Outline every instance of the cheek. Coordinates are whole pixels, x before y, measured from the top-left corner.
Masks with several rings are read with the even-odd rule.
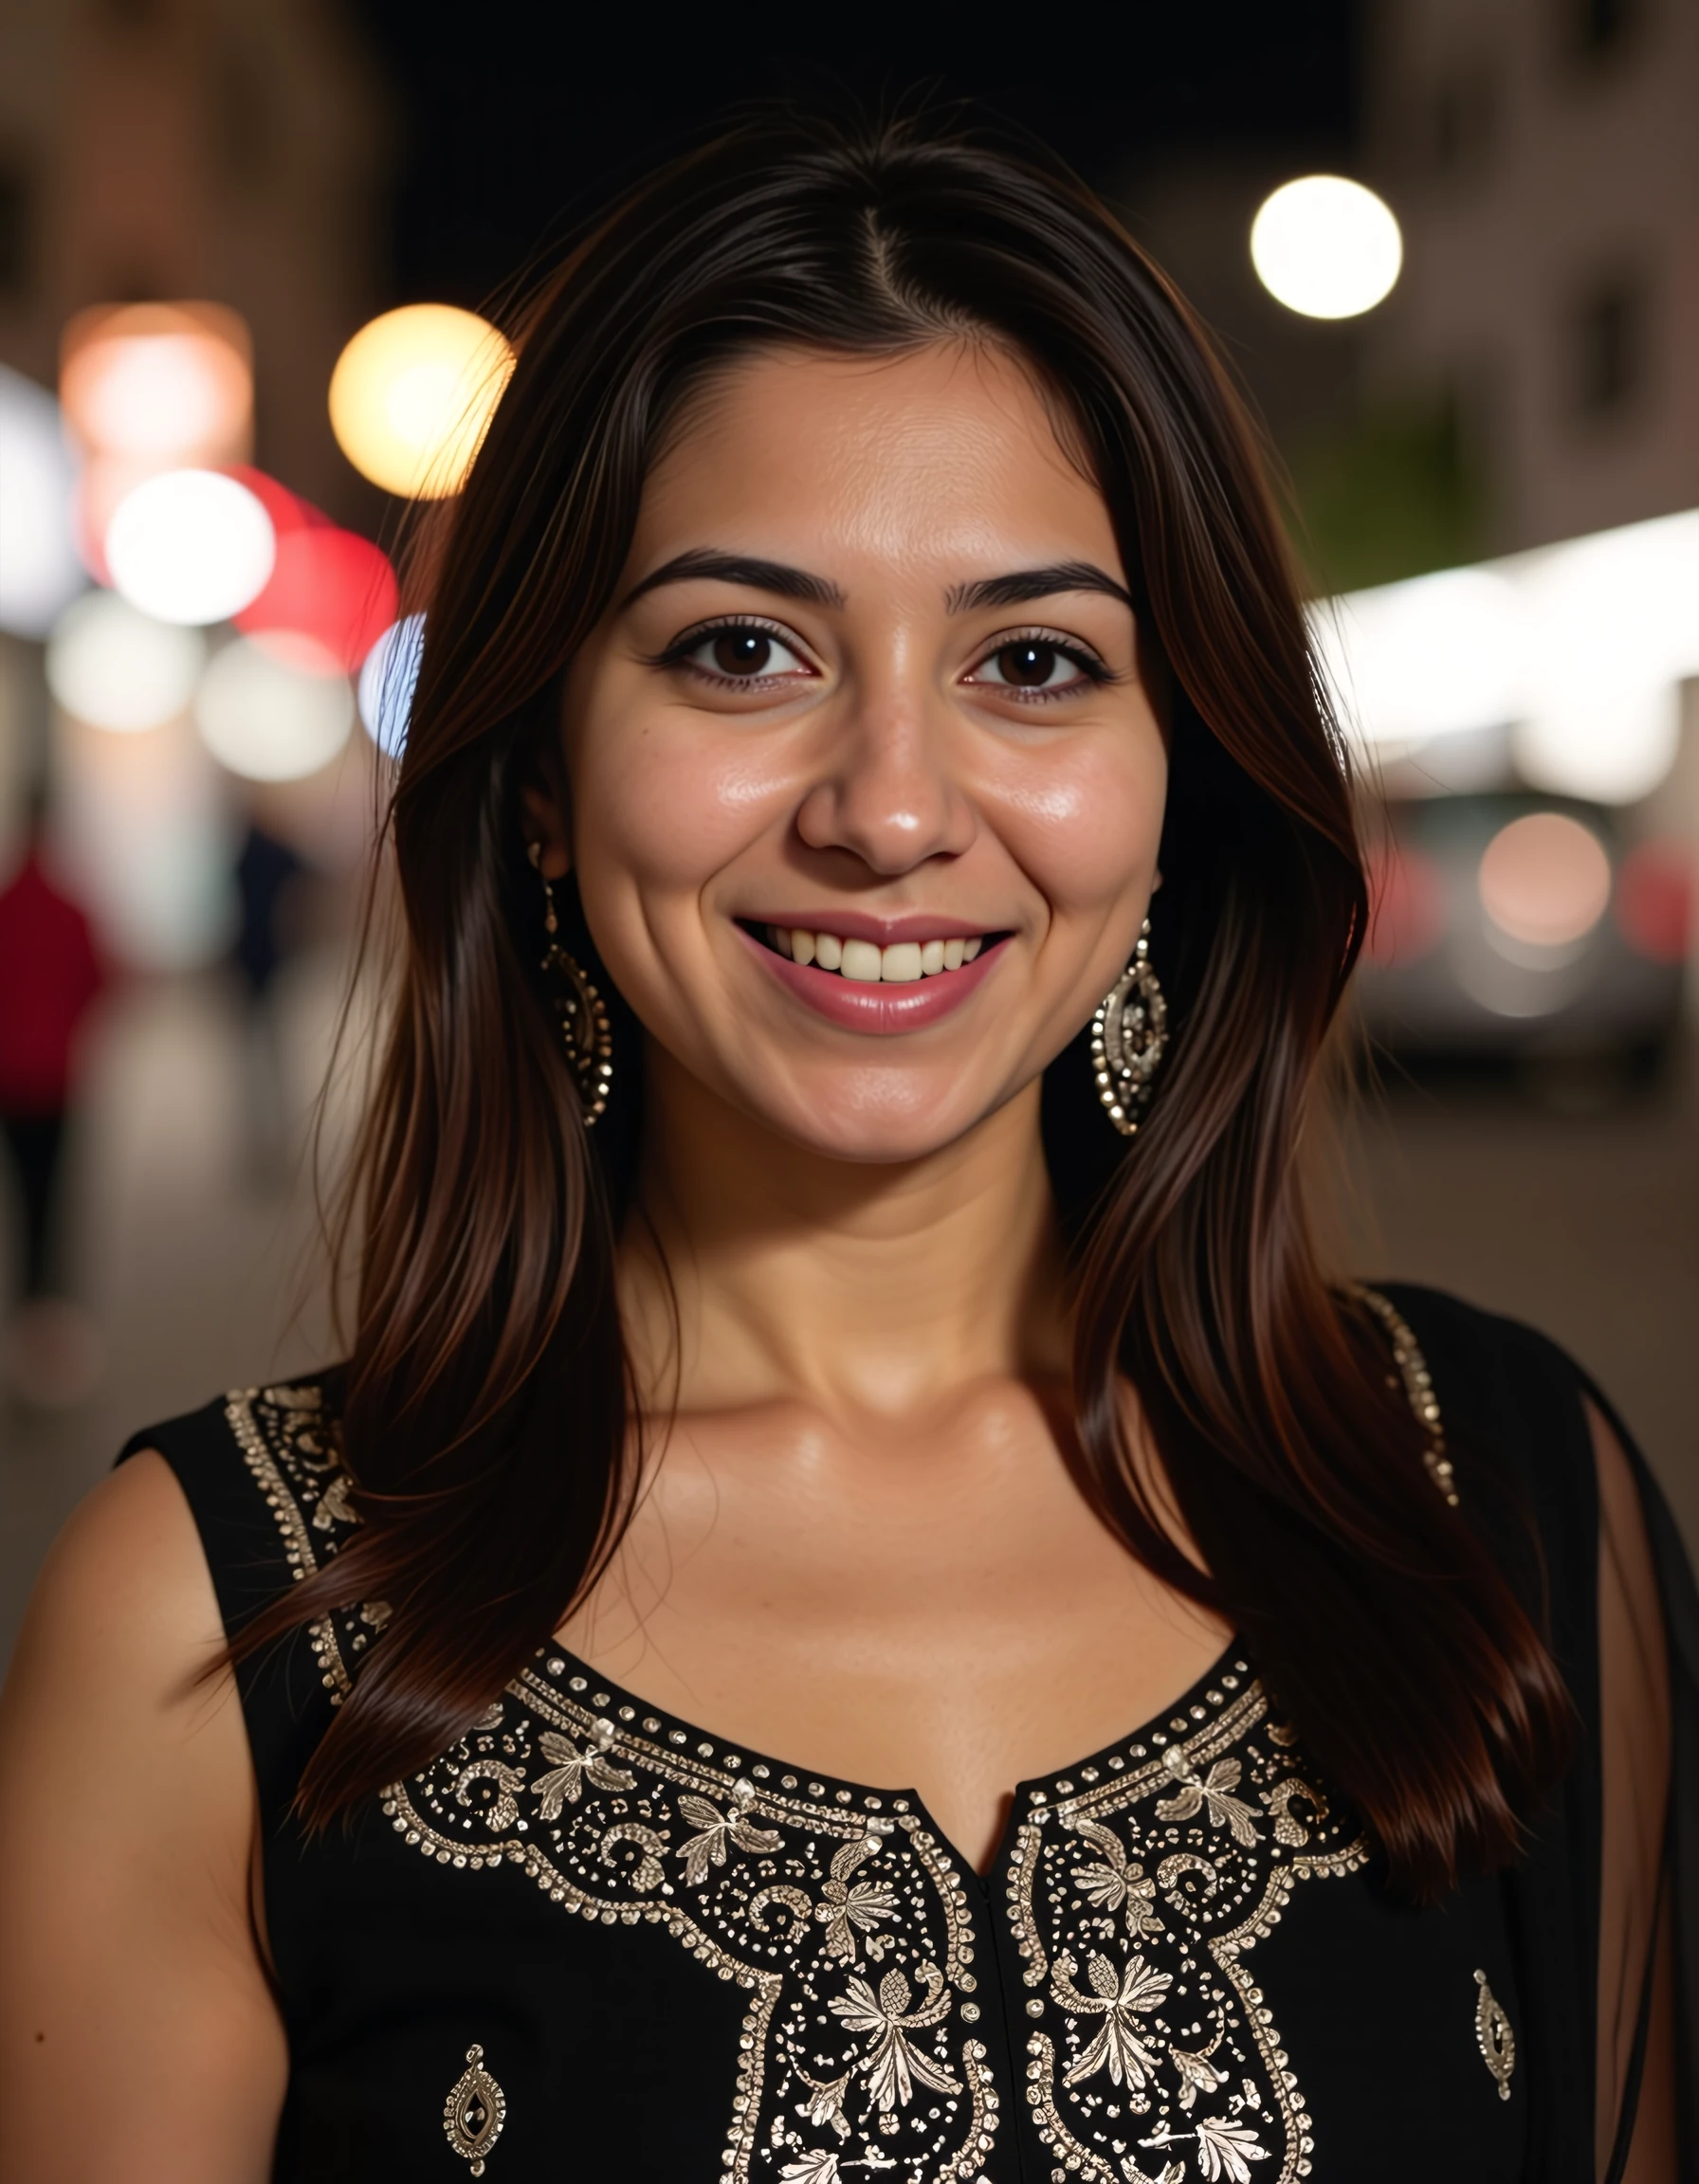
[[[582,888],[620,892],[620,883],[665,895],[693,895],[763,830],[776,811],[782,815],[794,792],[747,738],[721,736],[697,719],[676,727],[663,716],[658,719],[605,717],[579,738],[572,766],[575,822],[575,852]]]
[[[1111,910],[1124,895],[1148,888],[1155,866],[1165,810],[1168,761],[1155,724],[1148,730],[1104,737],[1051,773],[1015,777],[1005,786],[1005,830],[1016,856],[1058,916]]]

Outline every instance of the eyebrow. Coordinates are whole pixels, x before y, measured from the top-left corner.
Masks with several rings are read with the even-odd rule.
[[[621,601],[620,612],[658,588],[692,580],[712,579],[837,609],[848,604],[843,589],[828,579],[784,563],[707,548],[696,548],[677,555],[643,578]],[[972,610],[1019,605],[1070,592],[1088,592],[1113,597],[1134,611],[1134,601],[1128,590],[1097,565],[1086,561],[1067,561],[954,585],[945,595],[946,612],[954,615]]]
[[[640,581],[621,603],[621,612],[646,594],[664,586],[705,577],[830,607],[840,608],[847,604],[843,592],[834,583],[801,570],[762,558],[737,555],[703,547],[681,554]]]
[[[954,586],[946,596],[946,610],[953,615],[969,610],[1019,605],[1065,592],[1083,592],[1102,593],[1119,600],[1132,611],[1135,603],[1127,589],[1096,565],[1084,561],[1068,561]]]

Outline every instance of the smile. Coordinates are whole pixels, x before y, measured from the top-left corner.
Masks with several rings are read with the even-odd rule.
[[[854,981],[866,983],[907,983],[959,970],[980,954],[985,937],[979,934],[924,940],[904,939],[883,947],[868,939],[804,928],[769,925],[761,929],[768,945],[782,956],[803,966],[813,965]]]
[[[769,920],[738,920],[737,928],[753,956],[793,998],[838,1028],[879,1036],[923,1029],[944,1019],[968,999],[1003,958],[1011,934],[949,932],[941,919],[896,919],[897,935],[886,940],[869,937],[876,923],[850,913],[841,922],[864,926],[859,934]]]

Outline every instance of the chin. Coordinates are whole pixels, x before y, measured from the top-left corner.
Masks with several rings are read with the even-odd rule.
[[[751,1111],[775,1134],[815,1154],[856,1165],[901,1165],[931,1157],[973,1130],[991,1111],[990,1103],[972,1105],[962,1101],[960,1085],[892,1088],[888,1081],[876,1088],[838,1083],[813,1098],[802,1090],[776,1104],[771,1099],[750,1102]]]

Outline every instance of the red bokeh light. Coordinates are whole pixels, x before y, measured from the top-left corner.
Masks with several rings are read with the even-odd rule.
[[[1679,843],[1653,841],[1637,845],[1623,862],[1617,873],[1615,904],[1616,919],[1623,937],[1640,954],[1659,963],[1678,964],[1685,961],[1691,946],[1695,885],[1692,857]]]
[[[1420,852],[1383,842],[1371,850],[1369,857],[1370,919],[1365,950],[1368,960],[1381,968],[1413,963],[1431,952],[1442,936],[1446,920],[1443,886],[1436,867]]]
[[[253,603],[236,617],[237,626],[247,634],[284,630],[305,634],[329,649],[350,673],[356,672],[378,636],[396,618],[397,588],[390,561],[378,547],[356,535],[333,525],[299,501],[300,516],[289,531],[279,525],[277,558],[270,581]]]
[[[330,518],[265,472],[247,464],[226,464],[224,470],[260,500],[269,518],[279,540],[297,531],[311,527],[330,527]]]

